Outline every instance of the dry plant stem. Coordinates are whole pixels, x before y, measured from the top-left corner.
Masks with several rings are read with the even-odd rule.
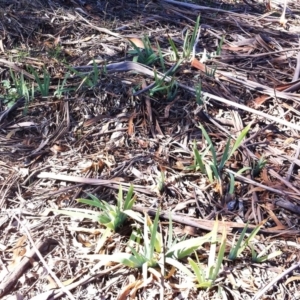
[[[111,36],[122,38],[119,34],[113,32],[105,28],[99,27],[94,25],[84,18],[78,13],[76,13],[79,18],[85,22],[92,28],[100,32],[105,33],[109,35],[113,35]]]
[[[245,88],[247,88],[250,90],[255,91],[259,91],[263,94],[270,96],[268,97],[281,98],[285,100],[291,100],[298,103],[300,102],[300,98],[298,94],[292,93],[288,93],[285,91],[279,91],[277,90],[273,87],[269,87],[265,85],[246,79],[241,79],[237,77],[222,71],[218,71],[220,72],[216,72],[215,76],[221,79],[238,84],[243,84]],[[295,85],[292,87],[295,88]]]
[[[193,4],[178,2],[180,1],[167,0],[163,0],[160,2],[164,2],[172,4],[179,6],[187,7],[187,8],[203,10],[208,11],[218,12],[222,12],[227,14],[240,16],[240,14],[237,14],[233,12],[220,9],[203,6]]]
[[[47,196],[47,197],[56,195],[60,193],[64,193],[74,189],[83,187],[85,185],[83,184],[76,184],[78,185],[67,186],[69,187],[59,189],[59,190],[52,192],[48,193]]]
[[[281,274],[280,274],[275,278],[261,290],[251,299],[253,300],[257,300],[261,297],[274,285],[285,276],[287,275],[295,269],[300,267],[300,262],[296,263],[298,264],[293,265],[288,269]]]
[[[15,70],[13,71],[19,72],[23,74],[27,77],[33,80],[35,80],[35,77],[26,71],[18,67],[15,63],[8,61],[4,59],[0,59],[0,66],[9,67],[9,68]]]
[[[284,0],[284,6],[282,14],[280,19],[280,23],[283,25],[284,25],[286,21],[285,18],[286,11],[287,5],[287,0]]]
[[[282,199],[278,199],[274,201],[276,205],[280,207],[290,211],[296,214],[300,215],[300,207],[289,202],[289,201]]]
[[[300,193],[293,194],[291,193],[286,193],[276,189],[271,188],[262,184],[256,182],[251,179],[247,178],[232,171],[233,170],[226,169],[226,171],[232,174],[237,178],[243,181],[244,182],[249,183],[255,186],[257,186],[275,193],[280,195],[284,197],[289,196],[293,197],[291,196],[295,195],[296,196]],[[280,207],[284,208],[296,214],[300,215],[300,207],[293,204],[286,200],[280,199],[279,200],[275,200],[275,204]]]
[[[19,278],[23,275],[25,271],[31,263],[38,250],[39,251],[40,251],[46,246],[49,244],[49,240],[43,240],[45,241],[40,241],[36,244],[36,248],[31,249],[31,251],[24,256],[21,261],[15,269],[1,282],[0,289],[0,298],[2,297],[11,291],[13,287],[16,283]]]
[[[262,112],[251,108],[241,104],[233,102],[217,96],[204,92],[203,91],[203,95],[215,100],[232,106],[257,115],[272,121],[294,129],[300,131],[300,126],[296,124],[289,122],[286,121]],[[195,92],[195,90],[191,88],[179,84],[179,86],[185,87]]]
[[[248,138],[244,140],[243,144],[245,145],[249,143],[250,142],[251,142],[258,136],[262,133],[266,131],[271,125],[272,124],[269,124],[267,125],[253,134]],[[252,157],[255,158],[257,157]]]
[[[295,48],[279,50],[271,52],[260,53],[256,54],[242,54],[238,55],[238,57],[253,58],[259,58],[272,55],[275,54],[283,53],[284,52],[295,51],[299,51],[300,49],[300,47],[296,48]],[[227,56],[222,57],[225,58],[227,58]]]
[[[5,118],[12,112],[18,108],[22,105],[24,104],[25,100],[25,99],[26,98],[22,97],[20,98],[10,107],[6,109],[2,112],[1,112],[0,117],[0,121],[1,123],[4,119]]]
[[[47,169],[48,167],[49,169],[49,166],[46,166],[33,170],[32,171],[28,177],[26,177],[26,179],[22,182],[21,183],[22,186],[25,186],[30,180],[32,178],[37,174],[43,170]]]
[[[256,210],[258,199],[256,192],[254,192],[252,193],[251,202],[252,210],[255,223],[255,224],[259,224],[262,220],[261,220],[260,216],[261,215],[257,216]],[[253,187],[253,185],[251,185],[251,190]],[[259,221],[258,219],[259,216]]]
[[[290,181],[295,164],[294,160],[293,160],[288,170],[286,178],[287,181]],[[298,144],[297,149],[295,156],[295,159],[299,159],[298,158],[300,154],[300,143],[298,140]]]
[[[153,77],[155,77],[155,72],[154,74],[153,70],[142,64],[130,61],[123,61],[125,62],[112,63],[105,66],[107,73],[121,72],[134,71]],[[87,65],[87,66],[74,67],[72,68],[78,71],[83,70],[93,70],[94,66]],[[157,77],[160,79],[164,78],[167,81],[171,81],[171,78],[167,76],[167,77],[164,76],[166,75],[162,73],[157,71]],[[169,71],[170,72],[175,66],[174,64]],[[102,70],[102,66],[97,67],[101,70]]]
[[[215,220],[198,219],[186,216],[186,215],[175,214],[167,211],[160,211],[159,218],[169,220],[170,215],[173,222],[174,221],[183,224],[191,226],[205,230],[210,231],[212,230],[215,223]],[[235,222],[227,222],[223,221],[222,223],[220,220],[219,225],[219,231],[223,231],[222,230],[225,225],[226,230],[229,231],[234,228],[244,228],[246,224],[243,224]],[[143,213],[145,212],[151,216],[155,216],[157,212],[157,210],[139,206],[134,206],[132,209],[139,212]],[[253,225],[249,225],[249,229],[252,229],[256,227]]]
[[[77,287],[88,283],[92,281],[97,278],[102,277],[118,269],[123,266],[122,264],[118,264],[108,269],[101,271],[97,272],[99,273],[89,275],[86,277],[65,287],[65,289],[62,289],[55,291],[55,293],[52,297],[51,299],[57,299],[63,295],[64,295],[66,289],[67,290],[71,290]],[[92,273],[94,270],[93,268]]]
[[[254,114],[283,125],[300,131],[300,126],[296,124],[287,121],[270,115],[265,113],[246,106],[214,95],[209,93],[203,92],[203,96],[205,96],[209,98],[243,110]],[[154,72],[144,66],[140,64],[128,61],[129,62],[124,62],[112,64],[106,66],[108,72],[123,72],[127,71],[134,70],[140,73],[154,77]],[[178,83],[178,87],[179,86],[193,93],[197,93],[195,89],[182,84]],[[161,79],[162,78],[168,82],[172,79],[169,77],[164,78],[165,74],[158,74],[158,77]],[[278,92],[279,97],[281,94],[286,97],[285,93]],[[140,94],[140,91],[134,94],[135,95]],[[80,69],[75,67],[74,67],[74,69]],[[91,66],[86,66],[89,67]]]
[[[284,178],[283,178],[276,172],[272,169],[271,169],[268,171],[270,175],[278,179],[279,180],[289,188],[293,190],[295,193],[299,195],[300,194],[299,190],[294,187],[291,183]]]
[[[27,235],[27,237],[32,245],[33,249],[40,260],[43,264],[44,266],[55,282],[64,292],[71,300],[75,300],[75,298],[73,296],[66,288],[61,282],[56,275],[49,267],[38,249],[35,244],[31,236],[31,235],[26,226],[17,216],[14,216],[14,217],[17,221],[23,228]]]
[[[292,82],[297,81],[299,79],[300,71],[300,51],[297,55],[297,62],[296,67],[294,72],[294,76],[293,77]]]
[[[202,94],[207,97],[226,104],[243,110],[257,115],[272,121],[283,125],[300,131],[300,126],[296,124],[287,121],[270,115],[265,113],[246,106],[214,95],[209,93],[203,92]],[[140,73],[154,77],[154,72],[144,66],[140,64],[128,61],[129,62],[124,62],[107,65],[106,68],[108,72],[123,72],[127,71],[134,70]],[[178,87],[179,86],[194,93],[196,93],[195,89],[182,84],[178,83]],[[158,77],[161,79],[162,78],[168,82],[172,79],[169,77],[164,78],[165,74],[158,74]],[[278,92],[278,96],[284,96],[285,99],[288,96],[284,94],[286,93]],[[146,90],[142,90],[134,94],[135,96]],[[295,101],[299,101],[299,99],[294,99]],[[74,67],[74,69],[80,69],[75,67]],[[90,68],[90,66],[86,66]]]
[[[277,189],[271,188],[265,185],[259,183],[251,179],[245,177],[229,169],[225,169],[225,171],[232,174],[237,178],[244,181],[244,182],[249,183],[262,188],[269,191],[273,192],[282,196],[290,196],[294,195],[292,193],[288,193],[281,191]]]
[[[75,176],[71,176],[59,174],[50,173],[46,172],[42,172],[37,176],[38,178],[51,179],[64,181],[81,183],[93,185],[100,185],[116,189],[119,189],[120,185],[126,190],[130,187],[130,184],[122,182],[118,182],[113,180],[109,180],[90,178],[81,177]],[[135,184],[135,190],[148,195],[152,195],[155,194],[148,189],[147,189],[141,186],[136,186]]]
[[[167,211],[161,211],[159,215],[160,219],[169,220],[171,214],[172,221],[182,224],[202,229],[208,231],[212,231],[215,221],[213,220],[202,219],[198,219],[190,217],[183,215],[171,213]],[[229,233],[234,229],[243,229],[245,226],[245,224],[235,222],[231,222],[219,221],[218,231],[222,233],[223,227]],[[144,207],[139,206],[135,206],[131,209],[143,213],[145,212],[151,216],[155,216],[157,212],[155,209],[151,209]],[[267,229],[262,229],[258,232],[264,233],[273,234],[280,234],[284,231],[275,229],[269,228]],[[288,235],[294,236],[295,234],[299,234],[299,230],[289,230],[284,233]],[[254,229],[257,225],[248,225],[248,230]]]
[[[227,134],[227,136],[232,136],[232,134],[225,128],[221,125],[208,114],[204,111],[201,112],[207,117],[209,121],[219,128],[221,130]]]
[[[12,175],[2,184],[2,188],[0,190],[0,194],[2,197],[0,199],[0,209],[2,210],[3,207],[7,199],[7,195],[11,187],[12,186],[18,182],[19,182],[19,176],[14,176]],[[5,189],[4,191],[4,187],[8,187]]]
[[[255,7],[255,5],[250,4],[247,0],[243,0],[244,4],[245,3],[255,11],[259,10]]]

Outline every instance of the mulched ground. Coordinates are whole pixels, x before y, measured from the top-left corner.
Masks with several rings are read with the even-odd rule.
[[[290,0],[284,19],[280,19],[284,1],[261,3],[246,1],[234,4],[215,1],[198,1],[193,8],[187,2],[165,1],[9,1],[1,0],[0,5],[0,139],[0,295],[1,299],[141,299],[256,299],[300,299],[299,276],[300,220],[299,140],[300,62],[299,45],[300,23],[300,2]],[[135,211],[147,211],[152,216],[160,206],[162,226],[167,228],[168,212],[172,212],[175,235],[201,236],[212,230],[215,218],[222,220],[228,234],[228,252],[234,236],[248,223],[251,228],[263,222],[262,229],[256,238],[255,249],[261,251],[271,244],[268,254],[281,249],[282,254],[261,264],[251,262],[249,248],[236,262],[226,260],[215,289],[198,291],[179,271],[165,280],[163,290],[155,273],[149,273],[149,281],[137,284],[142,277],[141,270],[131,270],[122,266],[81,258],[86,254],[93,254],[103,228],[97,223],[54,214],[50,209],[86,207],[75,200],[90,193],[113,204],[120,185],[126,190],[133,183],[137,197]],[[251,128],[243,144],[225,166],[221,184],[212,183],[198,170],[187,169],[194,164],[193,144],[202,152],[207,146],[198,124],[205,127],[217,150],[218,160],[222,156],[229,136],[235,138],[248,123]],[[156,73],[164,73],[175,65],[170,38],[182,54],[186,32],[192,32],[199,14],[201,27],[194,58],[185,59],[176,71],[173,83],[162,83],[169,92],[154,92],[151,88]],[[37,86],[32,67],[42,79],[50,75],[50,96],[37,95],[29,102],[14,96],[12,76],[23,77],[34,90]],[[164,57],[165,66],[158,60],[147,68],[134,63],[130,40],[138,46],[146,34],[155,52],[160,47]],[[130,234],[130,223],[108,241],[103,249],[105,253],[122,250]],[[235,173],[244,167],[254,168],[261,157],[267,161],[261,172]],[[229,172],[234,172],[236,177],[234,194],[229,193]],[[94,63],[102,67],[95,83],[88,75],[94,68]],[[201,83],[204,105],[197,104],[196,90]],[[206,264],[209,248],[201,254],[201,262]],[[162,172],[165,177],[164,187],[158,189]],[[63,90],[59,88],[68,72],[70,73]],[[88,273],[97,264],[96,272]],[[89,86],[88,79],[95,84]]]

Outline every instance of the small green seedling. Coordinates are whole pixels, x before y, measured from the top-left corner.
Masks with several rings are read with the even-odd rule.
[[[183,48],[183,52],[182,57],[186,59],[190,59],[193,52],[194,47],[196,43],[199,28],[200,20],[200,16],[197,17],[197,18],[193,32],[191,36],[190,35],[189,31],[188,30],[185,36]]]
[[[43,80],[41,80],[35,69],[31,66],[29,66],[29,70],[33,75],[35,78],[36,83],[37,81],[38,88],[40,92],[43,97],[47,97],[49,96],[50,88],[51,77],[49,72],[45,69],[44,68],[43,76]]]
[[[246,248],[247,247],[249,246],[251,250],[252,256],[252,261],[255,262],[263,262],[267,260],[277,256],[281,254],[281,251],[276,251],[270,254],[266,255],[265,254],[270,248],[273,245],[271,244],[262,251],[262,252],[258,254],[254,249],[253,241],[255,237],[263,225],[264,225],[265,221],[262,221],[258,226],[257,225],[245,240],[244,240],[248,226],[248,221],[244,228],[235,246],[232,247],[229,254],[228,259],[232,260],[236,260]],[[233,244],[235,243],[235,239],[234,238]]]
[[[269,245],[259,253],[258,253],[254,250],[254,246],[252,242],[250,245],[252,257],[252,261],[256,263],[261,263],[274,258],[274,257],[279,256],[282,254],[282,251],[278,250],[273,252],[269,254],[266,254],[269,250],[274,244],[275,243],[272,243]]]
[[[133,187],[131,184],[124,202],[123,197],[122,187],[120,186],[118,195],[117,200],[117,205],[110,205],[109,203],[100,200],[96,197],[94,195],[88,194],[91,199],[87,199],[83,198],[77,199],[78,202],[82,203],[99,208],[102,211],[100,212],[84,209],[74,208],[66,210],[51,210],[61,214],[68,215],[72,217],[81,218],[85,218],[93,220],[98,222],[106,227],[105,231],[99,240],[96,247],[96,253],[98,253],[104,244],[107,238],[112,235],[112,233],[117,231],[123,224],[128,217],[126,212],[130,211],[136,199],[136,196],[133,196]]]
[[[217,236],[218,228],[218,220],[216,220],[211,235],[210,248],[208,261],[207,266],[200,264],[197,254],[195,252],[197,263],[189,257],[188,259],[189,263],[196,277],[197,283],[197,287],[201,289],[208,289],[212,288],[215,284],[216,279],[217,279],[222,268],[222,263],[224,258],[226,243],[226,230],[223,226],[222,237],[220,243]],[[219,243],[219,250],[217,256],[216,254],[217,246]]]
[[[95,60],[93,60],[93,68],[91,72],[85,73],[80,72],[73,68],[69,66],[68,67],[69,70],[74,73],[82,79],[82,80],[77,89],[78,91],[82,86],[86,86],[91,89],[95,88],[98,85],[101,73],[102,74],[106,74],[107,70],[106,71],[106,66],[104,66],[102,72],[100,72],[99,68]]]
[[[202,88],[201,81],[196,87],[196,103],[199,105],[203,105],[204,103],[202,99]]]
[[[224,150],[220,161],[218,161],[217,156],[217,152],[207,132],[204,127],[200,124],[199,126],[202,132],[203,138],[207,142],[208,146],[203,153],[200,153],[197,148],[195,142],[193,147],[194,161],[194,165],[187,168],[190,169],[200,170],[202,173],[207,175],[210,182],[213,183],[214,179],[221,183],[221,175],[223,170],[226,163],[233,155],[235,151],[239,148],[243,141],[250,128],[250,124],[244,128],[240,134],[237,138],[233,146],[231,148],[231,138],[229,137]],[[212,160],[208,161],[205,157],[207,154],[209,150],[212,156]],[[234,181],[231,177],[231,192],[234,185]]]
[[[122,186],[119,187],[119,191],[117,199],[117,205],[115,206],[108,203],[104,201],[101,201],[96,197],[90,194],[89,195],[92,200],[88,199],[81,198],[77,200],[78,202],[97,207],[103,212],[98,216],[98,222],[103,225],[115,232],[121,227],[127,218],[125,211],[131,209],[137,197],[133,197],[133,187],[131,184],[124,202],[123,195]]]
[[[181,241],[178,242],[177,239],[173,239],[173,234],[171,216],[170,218],[167,244],[165,250],[163,251],[164,247],[162,235],[158,230],[159,215],[159,211],[157,211],[153,224],[147,213],[143,219],[143,217],[131,210],[127,210],[126,214],[139,223],[143,223],[143,233],[140,237],[140,231],[135,230],[128,245],[132,253],[117,253],[110,255],[87,255],[83,257],[91,259],[103,260],[120,263],[131,268],[142,268],[144,278],[146,278],[147,268],[150,267],[160,267],[163,271],[165,263],[166,264],[173,266],[192,277],[193,275],[179,260],[190,255],[205,243],[210,242],[212,234],[210,233],[202,237]]]
[[[253,164],[255,165],[254,166],[252,172],[252,176],[254,177],[258,176],[267,163],[267,160],[263,157],[265,156],[261,156],[257,162]]]
[[[25,98],[25,105],[23,113],[23,115],[26,115],[27,113],[29,102],[34,98],[35,92],[34,85],[32,84],[31,90],[28,86],[28,82],[25,81],[23,73],[19,74],[21,75],[16,75],[11,69],[10,71],[10,76],[11,80],[3,80],[2,83],[2,87],[5,94],[1,95],[0,95],[4,100],[3,102],[9,107],[13,106],[16,101],[21,98]]]
[[[218,46],[216,53],[216,55],[219,55],[217,56],[221,55],[221,51],[224,40],[224,35],[223,35]]]
[[[165,79],[167,76],[166,74],[163,78],[159,78],[157,75],[157,71],[155,70],[154,72],[155,84],[153,88],[151,88],[149,92],[151,97],[153,97],[155,94],[164,95],[168,101],[174,99],[177,93],[178,89],[178,85],[174,78],[169,82],[166,82]]]
[[[101,212],[84,209],[76,208],[71,208],[67,210],[57,210],[53,209],[52,211],[62,214],[67,215],[78,218],[85,218],[93,220],[98,222],[106,227],[112,231],[117,231],[123,224],[127,218],[126,211],[131,209],[133,205],[136,198],[135,195],[133,198],[133,186],[130,187],[124,202],[123,197],[122,187],[120,186],[118,195],[117,200],[117,204],[116,206],[100,200],[96,197],[94,195],[88,194],[91,199],[80,198],[76,201],[99,208]]]
[[[12,86],[10,80],[3,80],[2,82],[1,80],[3,94],[0,95],[1,98],[3,98],[3,104],[5,104],[8,108],[12,107],[15,103],[21,96],[18,92],[16,88]]]
[[[69,79],[70,73],[67,73],[64,77],[63,81],[62,82],[61,84],[60,81],[59,81],[56,89],[54,93],[54,97],[55,96],[60,99],[65,93],[75,90],[75,88],[67,88],[64,86],[68,83],[67,82],[68,77]]]
[[[149,66],[156,62],[159,58],[159,57],[156,53],[152,48],[149,38],[146,36],[145,35],[143,39],[142,38],[143,48],[138,47],[135,43],[130,40],[129,41],[134,49],[133,50],[129,50],[128,53],[134,55],[133,60],[134,62],[138,62],[145,65]],[[160,51],[160,61],[162,58],[161,52]]]
[[[177,48],[173,40],[169,37],[168,40],[171,47],[172,51],[170,54],[170,60],[173,61],[178,61],[180,58],[180,56]]]

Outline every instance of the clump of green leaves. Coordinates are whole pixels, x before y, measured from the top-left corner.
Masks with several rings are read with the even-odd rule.
[[[268,245],[264,250],[259,253],[257,253],[254,249],[254,241],[255,237],[265,222],[261,222],[258,226],[256,226],[248,236],[245,240],[245,238],[248,227],[248,222],[245,226],[237,242],[231,249],[229,254],[228,259],[232,260],[236,260],[239,255],[249,246],[251,250],[252,256],[252,261],[255,262],[260,263],[275,257],[279,255],[281,255],[281,251],[276,251],[270,254],[265,255],[272,245],[273,244]],[[234,238],[233,244],[235,243],[235,239]]]
[[[34,97],[35,92],[33,84],[30,90],[29,86],[29,82],[25,81],[23,73],[19,75],[15,74],[11,69],[10,71],[10,79],[3,80],[2,83],[2,87],[4,94],[0,95],[0,97],[4,99],[3,103],[9,107],[13,106],[17,100],[23,97],[25,100],[25,105],[24,114],[28,113],[27,112],[27,108],[29,103]]]
[[[216,53],[216,55],[220,55],[221,53],[222,46],[224,41],[224,35],[223,35],[219,43]]]
[[[91,255],[83,256],[91,259],[104,260],[121,263],[130,268],[142,268],[144,278],[146,278],[147,270],[150,267],[160,267],[163,271],[166,263],[173,266],[191,276],[192,278],[193,275],[179,260],[190,255],[202,245],[211,240],[211,232],[204,236],[178,242],[177,239],[173,239],[173,234],[171,217],[170,217],[168,234],[166,246],[165,248],[162,234],[158,231],[159,217],[159,210],[157,212],[153,223],[146,213],[144,217],[132,211],[126,211],[126,214],[139,223],[143,224],[143,232],[141,235],[139,230],[134,231],[128,243],[131,253],[117,253],[110,255]]]
[[[250,243],[249,247],[251,248],[252,260],[255,263],[261,263],[271,259],[277,256],[279,256],[283,253],[279,250],[278,250],[268,254],[266,254],[274,244],[275,243],[272,243],[270,244],[259,253],[254,249],[254,243]]]
[[[231,137],[228,138],[223,154],[220,160],[218,162],[217,156],[217,152],[207,132],[204,127],[200,123],[200,127],[204,139],[208,145],[205,150],[201,154],[198,150],[195,142],[193,147],[194,159],[194,164],[187,169],[201,170],[201,174],[202,173],[207,175],[210,182],[213,183],[215,179],[221,183],[223,169],[226,163],[233,155],[235,151],[239,148],[243,141],[250,128],[250,124],[243,129],[240,134],[236,139],[235,143],[231,147]],[[211,153],[212,161],[205,158],[209,151]]]
[[[95,60],[93,60],[93,67],[91,71],[87,73],[85,72],[81,72],[71,67],[68,67],[70,71],[74,73],[82,79],[82,80],[77,89],[78,91],[82,86],[86,86],[91,89],[95,88],[98,84],[100,79],[101,74],[105,74],[106,72],[106,67],[103,68],[103,71],[100,71],[98,66]]]
[[[162,96],[165,96],[167,100],[173,100],[175,97],[177,93],[178,89],[178,85],[175,79],[173,77],[170,82],[166,82],[165,80],[165,76],[164,78],[159,78],[156,71],[154,71],[154,75],[155,83],[154,87],[150,89],[149,93],[151,97],[155,95],[156,94],[158,94]]]
[[[93,220],[98,222],[107,228],[98,241],[95,252],[98,253],[104,244],[107,238],[112,235],[112,233],[117,231],[124,223],[128,217],[126,213],[130,211],[137,197],[133,195],[134,188],[131,184],[126,197],[124,201],[123,197],[123,193],[122,188],[120,185],[117,201],[117,205],[112,205],[106,202],[107,201],[100,200],[92,194],[88,194],[91,199],[87,199],[83,198],[77,199],[78,202],[82,203],[99,208],[101,212],[85,209],[75,208],[71,208],[67,210],[51,210],[61,214],[68,215],[72,217],[81,218],[85,218]]]
[[[248,223],[247,223],[244,228],[236,244],[231,248],[228,258],[231,260],[235,260],[245,249],[248,245],[251,240],[253,240],[256,235],[260,229],[261,227],[261,225],[256,227],[251,233],[245,241],[244,240],[245,235],[248,228]],[[235,241],[235,239],[233,242],[234,245]]]
[[[182,57],[188,59],[192,56],[191,55],[193,52],[196,44],[198,33],[200,21],[200,16],[198,16],[196,21],[195,26],[193,30],[192,35],[189,34],[191,33],[187,30],[184,41]],[[195,56],[195,54],[192,55]]]
[[[1,98],[3,98],[3,103],[8,107],[11,108],[20,96],[16,88],[12,86],[10,80],[3,80],[2,82],[1,80],[3,94],[0,95]]]
[[[71,91],[75,89],[76,88],[66,88],[67,80],[69,78],[70,74],[68,72],[64,77],[63,81],[61,82],[59,81],[56,89],[54,93],[54,96],[58,97],[56,98],[61,98],[64,94]]]
[[[198,16],[191,35],[189,30],[187,30],[185,35],[182,53],[179,51],[174,42],[169,36],[168,40],[170,45],[171,50],[169,54],[169,59],[172,61],[184,60],[188,60],[195,57],[195,50],[199,36],[198,37],[199,32],[200,20],[200,16]]]
[[[120,186],[118,195],[117,200],[117,205],[112,205],[105,201],[98,199],[95,195],[88,194],[91,199],[87,199],[83,198],[77,199],[78,202],[82,203],[99,208],[102,211],[94,211],[85,209],[75,208],[71,208],[67,210],[52,210],[58,213],[68,215],[72,217],[83,218],[87,218],[98,222],[114,232],[118,230],[122,226],[124,222],[127,218],[126,211],[131,209],[136,199],[133,195],[134,186],[130,186],[126,197],[124,202],[122,187]]]
[[[50,92],[50,88],[51,76],[49,72],[45,69],[43,71],[43,79],[40,79],[40,78],[36,70],[31,66],[29,66],[29,70],[33,75],[38,86],[38,88],[40,92],[43,97],[48,97]]]
[[[215,77],[216,69],[217,71],[217,66],[207,67],[205,64],[205,72],[206,76],[214,78]]]
[[[101,201],[96,197],[90,194],[89,195],[92,200],[83,198],[77,199],[78,202],[90,205],[99,208],[102,212],[98,217],[98,222],[103,225],[107,227],[113,231],[117,231],[123,224],[127,217],[125,211],[131,209],[135,201],[136,197],[133,197],[133,187],[131,184],[124,202],[123,197],[122,187],[120,186],[118,195],[117,200],[117,205],[111,205],[105,201]]]
[[[217,50],[209,53],[206,49],[199,55],[201,55],[200,62],[204,63],[208,60],[220,55],[221,53],[222,46],[224,41],[224,37],[223,35],[218,45]],[[214,77],[215,74],[217,69],[217,66],[212,66],[214,67],[209,68],[205,66],[205,74],[210,77]]]
[[[156,62],[159,58],[155,51],[152,47],[151,43],[148,37],[144,36],[142,40],[143,46],[143,48],[138,47],[135,43],[130,40],[129,41],[134,49],[128,51],[128,53],[134,55],[133,60],[134,62],[138,62],[142,64],[150,66],[151,65]],[[160,51],[160,56],[162,59],[162,55]]]
[[[177,94],[178,88],[178,84],[175,79],[174,74],[182,62],[182,60],[179,60],[175,65],[162,76],[159,76],[156,70],[154,70],[154,77],[155,81],[153,85],[154,86],[149,89],[150,96],[154,96],[155,94],[159,94],[159,95],[164,97],[168,100],[173,100]]]
[[[265,156],[261,156],[257,162],[255,163],[254,164],[252,171],[252,176],[254,177],[258,176],[267,163],[267,160],[263,157]]]
[[[178,50],[173,40],[169,37],[168,39],[170,46],[172,50],[171,52],[170,50],[169,59],[172,61],[178,61],[180,59],[180,55]]]

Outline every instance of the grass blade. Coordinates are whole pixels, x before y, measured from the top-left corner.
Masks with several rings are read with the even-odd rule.
[[[203,127],[201,123],[199,126],[202,131],[202,133],[210,148],[210,150],[212,154],[213,159],[213,163],[216,167],[217,165],[217,157],[215,149],[211,140],[207,132],[204,127]]]
[[[209,233],[204,236],[187,240],[178,243],[169,248],[166,254],[167,257],[171,257],[179,259],[183,258],[190,255],[201,246],[205,243],[209,242],[211,239],[212,235],[213,234]]]
[[[231,139],[230,137],[229,137],[221,159],[221,161],[218,167],[219,173],[222,170],[225,164],[229,157],[229,150]]]
[[[243,129],[241,133],[236,140],[236,141],[228,157],[228,159],[230,158],[239,147],[241,144],[244,138],[247,134],[250,129],[251,125],[251,123],[249,124]]]
[[[214,272],[212,276],[213,281],[215,281],[217,277],[222,266],[222,264],[225,252],[226,244],[226,230],[227,229],[223,228],[221,244],[218,255],[217,260],[215,266]]]
[[[188,261],[190,265],[196,276],[197,280],[199,283],[200,284],[204,282],[205,281],[203,273],[202,273],[200,268],[195,261],[194,261],[190,258],[188,258]]]
[[[241,234],[236,245],[231,249],[229,254],[228,259],[233,260],[235,260],[243,250],[241,251],[240,252],[242,242],[243,242],[244,237],[246,233],[248,226],[248,221],[243,229]]]

